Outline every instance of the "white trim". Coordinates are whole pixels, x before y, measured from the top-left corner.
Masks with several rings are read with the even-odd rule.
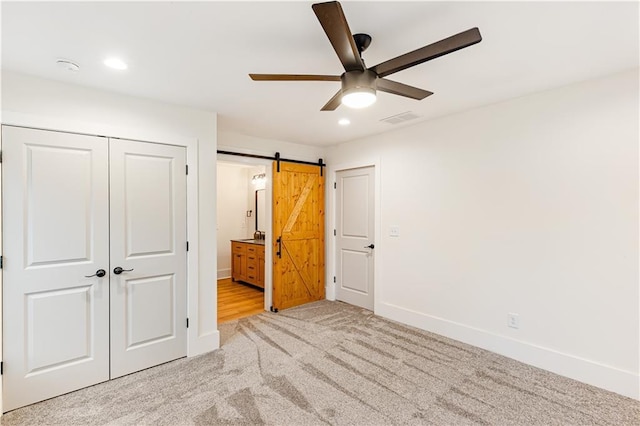
[[[557,374],[638,400],[640,396],[638,385],[640,377],[637,373],[622,370],[582,358],[487,331],[386,303],[379,303],[376,308],[376,314],[386,318],[484,349]]]
[[[188,148],[195,149],[197,159],[197,151],[198,143],[197,139],[185,137],[181,135],[171,134],[165,131],[158,131],[154,129],[122,127],[101,123],[94,123],[75,120],[63,119],[56,117],[40,116],[36,115],[4,110],[2,113],[2,125],[25,127],[37,129],[90,135],[158,143],[181,146],[185,146]]]
[[[328,167],[327,176],[331,176],[331,181],[324,187],[328,187],[330,192],[326,195],[328,218],[328,225],[325,232],[330,243],[326,244],[325,261],[327,271],[332,271],[326,275],[326,298],[329,300],[336,300],[336,290],[333,278],[337,274],[335,261],[336,253],[336,239],[334,238],[333,231],[336,227],[336,193],[334,187],[337,177],[337,172],[348,170],[367,167],[374,167],[374,217],[374,230],[375,234],[374,239],[376,254],[374,266],[374,313],[378,313],[380,301],[380,291],[382,286],[380,286],[380,262],[377,260],[381,258],[380,250],[384,248],[381,244],[381,161],[379,157],[374,158],[339,164]]]
[[[229,278],[231,277],[231,268],[225,268],[223,269],[218,269],[217,272],[217,280]]]
[[[3,360],[3,315],[2,311],[3,307],[2,291],[3,277],[3,270],[0,270],[0,360],[4,361]],[[0,255],[4,255],[2,243],[2,213],[3,215],[2,208],[2,176],[3,166],[0,162]],[[3,377],[4,376],[0,375],[0,419],[3,414],[3,396],[2,392],[3,386]],[[0,128],[0,154],[2,151],[2,138],[1,125]]]

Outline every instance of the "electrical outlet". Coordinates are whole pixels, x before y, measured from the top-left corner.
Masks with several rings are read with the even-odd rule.
[[[507,320],[507,326],[515,329],[519,329],[520,322],[519,317],[519,315],[514,313],[508,313]]]
[[[390,227],[390,234],[388,234],[392,237],[399,237],[400,233],[400,229],[399,226],[395,225]]]

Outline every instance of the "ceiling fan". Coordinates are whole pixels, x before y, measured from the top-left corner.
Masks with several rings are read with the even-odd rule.
[[[253,81],[340,81],[342,85],[341,89],[322,107],[321,111],[333,111],[342,103],[353,108],[361,108],[371,105],[376,99],[376,90],[419,100],[434,94],[429,91],[387,79],[389,75],[464,48],[480,42],[482,38],[478,28],[473,28],[368,68],[366,68],[361,55],[371,43],[371,37],[367,34],[356,34],[352,35],[340,4],[336,1],[313,4],[312,8],[346,71],[341,76],[327,75],[289,74],[248,74]]]

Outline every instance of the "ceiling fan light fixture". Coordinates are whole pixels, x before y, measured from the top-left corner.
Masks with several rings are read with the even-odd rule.
[[[348,107],[357,109],[369,107],[376,101],[376,74],[369,70],[363,71],[347,71],[341,76],[342,86],[342,92],[341,103]]]
[[[351,108],[358,109],[365,108],[371,106],[376,100],[376,96],[375,89],[371,88],[358,87],[358,88],[349,89],[343,93],[341,100],[342,104],[346,106]]]

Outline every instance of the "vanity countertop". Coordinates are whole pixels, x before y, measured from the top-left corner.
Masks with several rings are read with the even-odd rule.
[[[265,245],[265,240],[263,239],[233,239],[230,241],[237,242],[252,244],[261,245]]]

